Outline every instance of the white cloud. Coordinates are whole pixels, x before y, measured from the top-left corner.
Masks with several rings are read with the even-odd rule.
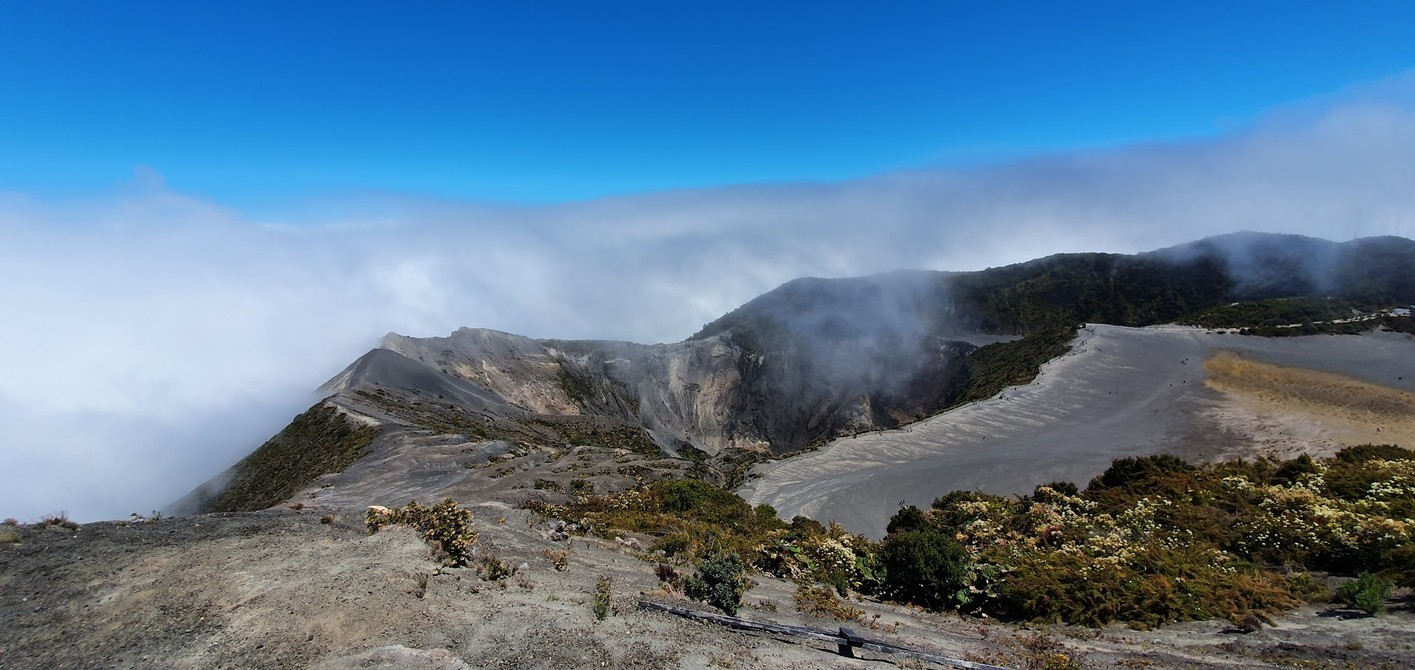
[[[116,517],[167,503],[242,456],[315,399],[308,392],[391,330],[418,335],[442,334],[467,324],[538,336],[675,341],[749,298],[798,275],[839,276],[900,268],[977,269],[1064,251],[1140,251],[1245,228],[1346,239],[1356,234],[1415,234],[1415,76],[1404,76],[1277,112],[1256,127],[1212,140],[1043,157],[975,168],[898,173],[842,183],[736,187],[638,195],[547,207],[500,206],[379,194],[356,198],[322,220],[253,221],[222,205],[172,191],[150,170],[118,193],[81,201],[49,201],[0,192],[0,515],[28,518],[63,509],[80,518]]]

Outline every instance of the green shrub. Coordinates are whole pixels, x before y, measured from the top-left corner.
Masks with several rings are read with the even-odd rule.
[[[1288,486],[1301,482],[1304,477],[1318,473],[1317,465],[1308,454],[1303,454],[1284,463],[1273,476],[1272,482],[1279,485]]]
[[[905,531],[887,538],[880,549],[879,559],[884,571],[884,588],[890,597],[934,610],[955,608],[968,603],[970,599],[968,594],[970,563],[965,548],[943,532],[935,529]]]
[[[673,514],[688,514],[709,521],[741,521],[752,516],[752,507],[730,491],[700,480],[684,479],[680,480],[664,480],[650,484],[649,489],[657,498],[662,512]]]
[[[789,528],[790,532],[793,536],[800,537],[816,534],[825,534],[825,528],[820,522],[805,516],[797,515],[791,520]]]
[[[1135,485],[1147,483],[1155,477],[1169,473],[1194,471],[1194,467],[1176,456],[1165,454],[1144,457],[1116,459],[1104,473],[1089,483],[1088,490],[1092,492],[1108,488],[1127,488]]]
[[[887,525],[886,533],[890,535],[916,530],[923,530],[929,525],[923,513],[917,506],[907,505],[900,508],[891,518]]]
[[[981,503],[984,507],[997,508],[1012,506],[1012,499],[971,491],[954,491],[933,500],[929,517],[931,522],[942,529],[957,531],[972,520],[972,514],[963,510],[973,507],[970,503]]]
[[[864,593],[878,593],[882,573],[877,560],[877,544],[863,536],[852,534],[836,522],[825,528],[816,523],[799,523],[800,517],[788,529],[768,533],[766,542],[754,548],[749,555],[753,566],[775,575],[793,580],[802,585],[825,584],[834,587],[839,594],[846,595],[851,589]]]
[[[1334,456],[1339,460],[1351,463],[1357,463],[1378,460],[1394,461],[1403,460],[1415,460],[1415,452],[1395,445],[1382,444],[1384,445],[1367,444],[1347,447],[1337,452]]]
[[[366,524],[370,533],[375,533],[385,525],[406,525],[420,532],[425,540],[440,550],[444,562],[452,566],[464,566],[471,558],[478,535],[473,525],[473,516],[470,510],[459,508],[457,503],[450,498],[429,508],[412,501],[399,510],[380,507],[369,507],[366,516]]]
[[[1356,578],[1341,585],[1337,591],[1338,600],[1347,605],[1359,609],[1371,615],[1379,614],[1385,610],[1385,601],[1389,596],[1393,586],[1392,582],[1373,573],[1361,573]]]
[[[597,580],[595,594],[592,603],[592,610],[594,615],[597,620],[604,620],[608,617],[612,593],[612,579],[608,576],[602,576]]]
[[[737,554],[721,554],[699,562],[697,574],[686,578],[684,582],[686,594],[692,599],[708,603],[730,615],[735,614],[741,602],[741,598],[747,587],[748,582],[744,574],[745,565]]]

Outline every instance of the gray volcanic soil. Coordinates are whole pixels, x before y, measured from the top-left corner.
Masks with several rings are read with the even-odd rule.
[[[673,601],[657,588],[653,562],[640,561],[624,543],[590,538],[567,539],[541,518],[502,505],[473,506],[480,535],[477,550],[522,567],[514,577],[490,583],[469,568],[441,568],[413,532],[396,526],[371,536],[363,530],[361,510],[312,509],[173,518],[154,523],[93,523],[74,531],[35,525],[18,527],[19,542],[0,544],[0,666],[8,670],[87,668],[191,669],[260,668],[459,670],[470,668],[888,668],[888,657],[861,651],[863,659],[844,659],[827,643],[749,634],[637,608],[641,597]],[[1415,652],[1415,615],[1406,608],[1381,617],[1348,619],[1308,607],[1277,618],[1278,627],[1247,635],[1234,635],[1223,622],[1193,622],[1149,632],[1055,628],[1045,634],[1089,668],[1407,667]],[[1038,633],[982,619],[936,614],[867,601],[854,603],[868,613],[852,626],[865,636],[955,658],[969,657],[1020,667],[1030,639]],[[758,575],[739,615],[760,621],[831,628],[842,624],[795,613],[790,582]],[[604,575],[613,579],[609,618],[598,622],[591,613],[596,581]],[[544,551],[570,551],[565,571],[557,571]],[[418,595],[417,575],[427,576],[425,593]],[[339,515],[333,523],[319,523],[325,513]]]
[[[753,504],[772,504],[784,519],[802,514],[822,521],[836,520],[855,532],[882,537],[888,520],[901,504],[926,505],[951,490],[977,490],[998,494],[1027,493],[1039,484],[1062,480],[1084,485],[1117,458],[1169,452],[1195,461],[1249,455],[1279,442],[1280,435],[1255,433],[1250,416],[1232,410],[1223,394],[1205,386],[1204,359],[1223,348],[1258,361],[1335,373],[1394,388],[1415,390],[1415,339],[1387,331],[1354,336],[1258,338],[1173,326],[1134,328],[1093,324],[1082,329],[1069,353],[1047,364],[1033,384],[1007,389],[994,398],[960,407],[899,430],[877,432],[839,439],[816,451],[758,466],[739,493]]]

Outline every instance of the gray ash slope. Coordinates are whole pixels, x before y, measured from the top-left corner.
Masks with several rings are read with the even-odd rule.
[[[976,363],[999,350],[979,345],[1074,327],[1079,321],[1138,326],[1169,322],[1196,311],[1238,300],[1320,295],[1371,305],[1415,302],[1415,242],[1401,238],[1368,238],[1340,244],[1306,237],[1241,233],[1144,254],[1068,254],[972,273],[904,271],[859,278],[794,280],[743,305],[680,343],[650,345],[601,341],[538,340],[489,330],[462,329],[445,338],[415,338],[393,334],[322,387],[331,396],[321,403],[350,426],[373,426],[379,431],[350,475],[388,478],[383,497],[398,488],[398,469],[439,448],[445,457],[424,467],[466,470],[488,450],[512,449],[498,458],[530,458],[530,451],[543,450],[538,467],[557,462],[569,445],[589,445],[637,456],[650,476],[678,476],[692,464],[700,475],[726,480],[763,455],[787,454],[849,434],[900,427],[955,405],[1004,374]],[[256,503],[209,505],[226,480],[251,469],[249,458],[184,501],[179,511],[230,511],[255,508]],[[260,477],[313,483],[320,473],[268,454]],[[299,450],[301,438],[287,436],[286,445]]]

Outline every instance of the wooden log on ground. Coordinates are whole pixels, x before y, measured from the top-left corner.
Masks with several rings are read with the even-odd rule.
[[[854,657],[853,648],[859,648],[879,653],[903,656],[955,668],[962,668],[966,670],[1008,670],[1007,668],[946,657],[861,637],[848,628],[842,627],[836,632],[816,628],[759,622],[735,617],[642,600],[638,602],[639,608],[665,612],[684,617],[708,622],[743,630],[771,633],[806,638],[836,644],[841,656]]]

